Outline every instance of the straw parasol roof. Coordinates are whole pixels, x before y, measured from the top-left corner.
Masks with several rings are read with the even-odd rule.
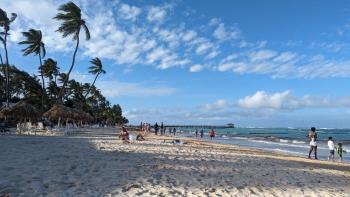
[[[50,109],[46,112],[45,111],[44,116],[50,119],[54,119],[57,120],[61,118],[62,119],[73,119],[73,114],[71,108],[67,107],[63,105],[57,105],[59,104],[55,105]]]
[[[90,114],[78,109],[72,108],[74,120],[81,121],[91,121],[93,118]]]
[[[54,119],[58,120],[59,118],[69,120],[74,120],[78,121],[80,120],[84,120],[88,121],[92,119],[92,116],[89,114],[80,110],[74,108],[70,108],[63,105],[54,105],[51,109],[44,113],[44,116],[49,118],[50,119]]]
[[[0,112],[0,117],[7,117],[17,119],[38,119],[40,116],[41,115],[39,111],[32,105],[24,101],[19,101],[13,106],[7,108],[3,108]]]

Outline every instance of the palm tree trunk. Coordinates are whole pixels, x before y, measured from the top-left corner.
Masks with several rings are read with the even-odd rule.
[[[73,54],[72,63],[68,73],[67,74],[66,78],[65,79],[61,89],[59,93],[58,97],[55,104],[63,102],[62,101],[62,97],[64,93],[64,90],[69,78],[71,72],[74,66],[76,55],[79,45],[79,31],[78,33],[77,40],[75,50]]]
[[[3,63],[3,61],[2,56],[0,51],[0,59],[2,65]]]
[[[6,44],[7,40],[7,32],[9,31],[5,31],[4,42],[5,55],[6,61],[6,75],[5,73],[6,77],[5,76],[6,80],[6,106],[9,107],[9,63],[8,58],[7,43]]]
[[[97,78],[98,78],[98,77],[100,73],[98,73],[95,77],[95,78],[92,84],[89,88],[87,92],[84,97],[86,100],[87,95],[90,93],[92,86],[94,86],[95,83]]]
[[[39,53],[40,69],[42,81],[42,92],[43,90],[42,94],[41,103],[42,101],[42,105],[41,107],[43,113],[44,111],[44,97],[46,94],[45,83],[43,73],[42,63],[41,52],[39,52]]]

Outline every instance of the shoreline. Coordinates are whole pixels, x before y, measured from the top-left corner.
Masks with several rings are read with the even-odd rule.
[[[151,136],[146,138],[160,140],[167,139],[165,140],[177,139],[192,143],[196,145],[202,146],[206,148],[214,148],[225,149],[225,151],[231,151],[236,152],[241,151],[242,154],[253,154],[256,156],[266,157],[273,158],[285,159],[289,161],[299,161],[307,163],[323,164],[328,165],[332,165],[348,167],[350,171],[350,163],[346,162],[331,161],[325,160],[321,160],[309,159],[305,157],[295,155],[282,152],[273,151],[255,148],[253,147],[248,147],[231,144],[226,144],[215,142],[216,141],[211,142],[211,141],[195,139],[187,137],[175,136],[177,137],[163,136],[157,136],[153,134],[152,138]]]

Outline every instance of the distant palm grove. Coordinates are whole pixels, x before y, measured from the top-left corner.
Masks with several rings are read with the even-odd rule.
[[[90,39],[90,33],[86,21],[82,18],[81,9],[71,1],[60,6],[56,15],[53,19],[61,22],[56,31],[62,34],[62,39],[73,39],[74,43],[71,63],[67,72],[60,71],[60,61],[46,56],[46,51],[42,31],[37,29],[29,29],[23,33],[23,40],[18,43],[22,48],[22,52],[25,57],[31,55],[37,60],[38,70],[38,75],[31,75],[12,64],[9,58],[8,41],[8,37],[11,36],[11,25],[16,19],[17,15],[14,13],[9,14],[4,10],[0,8],[0,37],[2,48],[0,52],[0,105],[1,109],[9,108],[17,103],[22,102],[35,107],[39,114],[39,120],[48,111],[54,107],[61,106],[66,109],[70,109],[84,113],[90,116],[89,122],[107,125],[125,124],[129,122],[122,114],[122,110],[119,104],[112,106],[108,100],[103,96],[100,90],[96,88],[95,83],[101,75],[107,73],[103,68],[102,61],[97,57],[92,59],[86,67],[90,74],[94,75],[94,80],[89,83],[82,83],[74,79],[70,78],[71,73],[74,68],[81,38],[88,40]]]

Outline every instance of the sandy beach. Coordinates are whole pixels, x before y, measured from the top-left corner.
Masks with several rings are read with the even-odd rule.
[[[187,141],[187,144],[172,144],[171,139],[150,135],[145,141],[126,144],[118,140],[115,129],[86,129],[73,136],[16,136],[12,135],[0,136],[0,196],[144,196],[279,196],[350,196],[350,164],[310,160],[299,157],[267,152],[227,145],[223,145],[183,138],[182,141]]]

